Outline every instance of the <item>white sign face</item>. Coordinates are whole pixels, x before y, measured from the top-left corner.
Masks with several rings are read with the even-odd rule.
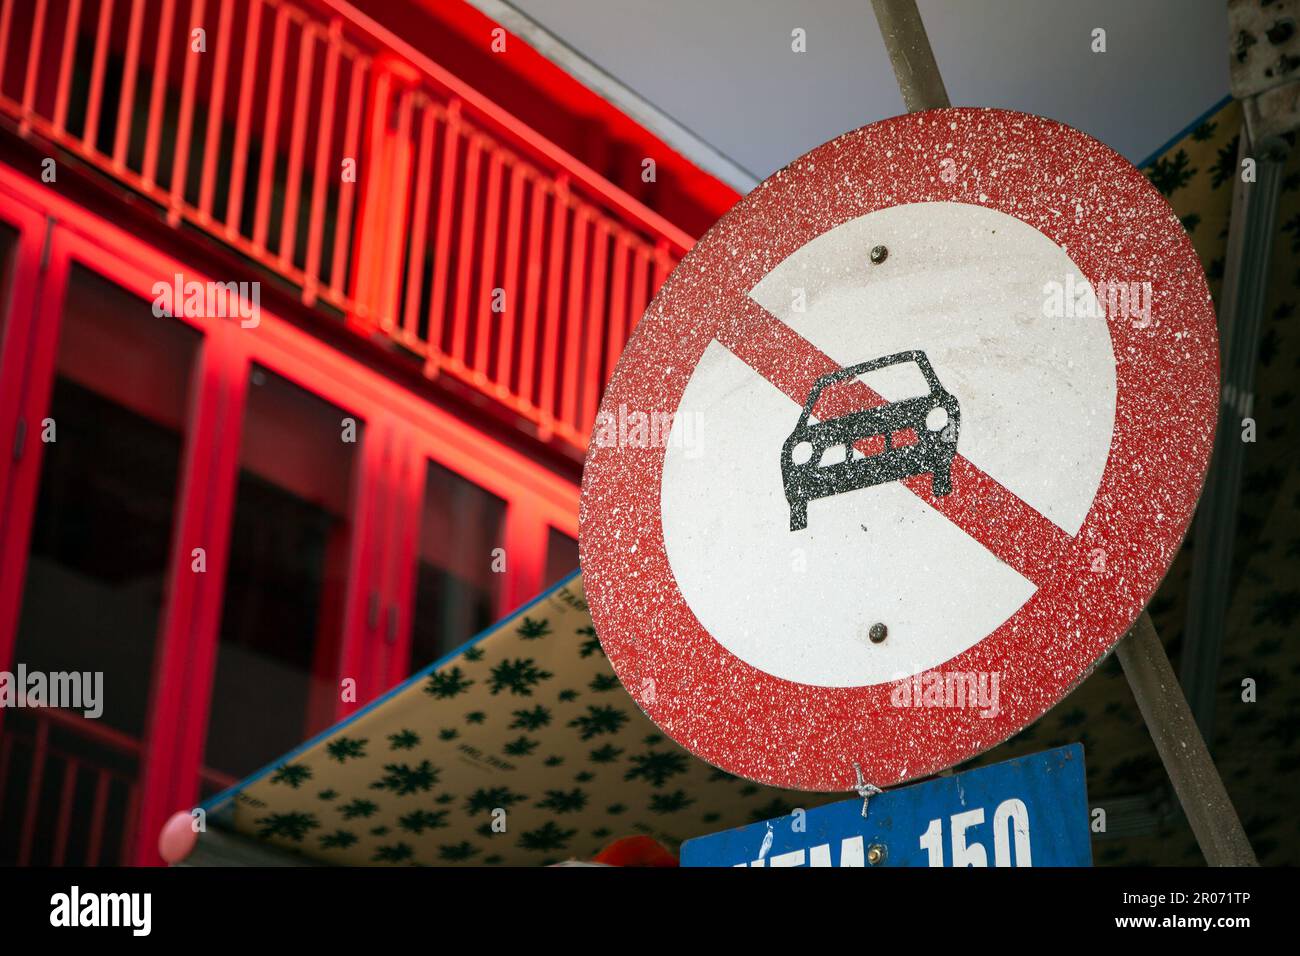
[[[708,632],[732,654],[776,678],[830,688],[893,682],[942,664],[992,633],[1034,595],[1037,585],[895,480],[808,501],[806,528],[794,532],[778,453],[800,419],[801,406],[717,340],[709,345],[686,386],[674,427],[693,424],[691,440],[670,439],[664,464],[661,500],[665,552],[683,599]],[[844,368],[899,353],[923,351],[943,388],[961,404],[957,452],[1068,535],[1075,535],[1094,500],[1111,445],[1115,416],[1115,361],[1105,318],[1086,310],[1053,308],[1053,290],[1090,287],[1065,250],[1019,219],[982,206],[930,202],[884,208],[830,229],[785,259],[749,292],[752,299]],[[891,403],[928,391],[915,362],[901,362],[864,373],[860,379]],[[889,640],[876,645],[868,636],[873,623],[886,624]],[[885,260],[872,264],[872,249],[887,248]]]

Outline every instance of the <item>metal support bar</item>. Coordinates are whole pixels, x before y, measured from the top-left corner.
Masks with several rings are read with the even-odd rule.
[[[1210,866],[1257,866],[1257,860],[1186,701],[1148,613],[1144,610],[1131,630],[1117,645],[1116,651],[1139,708],[1201,850]]]
[[[1247,126],[1243,124],[1240,135],[1219,316],[1222,375],[1221,401],[1214,453],[1197,512],[1181,666],[1182,683],[1201,732],[1206,739],[1213,739],[1215,695],[1229,597],[1239,501],[1246,446],[1242,439],[1242,420],[1252,414],[1255,371],[1258,360],[1260,331],[1267,295],[1271,248],[1276,224],[1285,154],[1280,142],[1252,147]],[[1248,157],[1256,159],[1256,181],[1243,182],[1240,163]]]
[[[1131,630],[1117,645],[1117,653],[1139,708],[1203,854],[1211,866],[1250,866],[1259,865],[1202,737],[1148,613],[1144,610]],[[950,106],[915,0],[873,0],[873,5],[907,109],[911,112]]]
[[[930,109],[946,108],[951,105],[921,19],[915,0],[872,0],[875,13],[908,113]]]

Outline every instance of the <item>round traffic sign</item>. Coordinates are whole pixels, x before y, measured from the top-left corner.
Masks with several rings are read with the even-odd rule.
[[[1100,142],[1051,120],[999,110],[946,109],[893,118],[840,136],[773,175],[718,222],[674,270],[638,324],[604,396],[583,473],[580,554],[586,592],[600,640],[621,680],[648,716],[684,747],[721,768],[768,784],[814,790],[849,790],[859,777],[880,788],[939,771],[997,744],[1037,718],[1079,683],[1131,625],[1160,583],[1185,533],[1203,483],[1219,404],[1215,315],[1199,262],[1175,214],[1136,168]]]

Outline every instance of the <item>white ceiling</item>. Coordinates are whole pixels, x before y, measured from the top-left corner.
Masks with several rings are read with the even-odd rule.
[[[754,176],[761,179],[813,147],[849,129],[903,112],[903,105],[868,0],[514,0],[508,2]],[[1062,120],[1097,137],[1139,163],[1228,94],[1226,0],[918,0],[952,104],[1013,108]],[[791,31],[798,26],[807,32],[807,53],[791,53]],[[1107,53],[1091,53],[1093,29],[1106,29]]]

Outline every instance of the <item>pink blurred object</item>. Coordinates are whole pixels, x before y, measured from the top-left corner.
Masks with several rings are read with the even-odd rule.
[[[167,820],[160,833],[158,846],[160,855],[169,864],[175,864],[184,860],[193,850],[197,842],[197,833],[194,828],[192,815],[185,811],[178,811]]]

